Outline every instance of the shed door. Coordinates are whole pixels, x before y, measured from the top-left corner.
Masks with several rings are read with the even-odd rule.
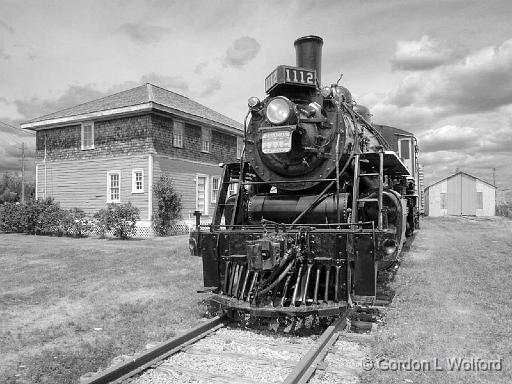
[[[476,180],[465,175],[461,175],[461,210],[461,215],[476,215]]]
[[[461,209],[460,188],[461,184],[460,183],[460,175],[455,175],[457,176],[452,177],[447,180],[447,215],[461,215]]]

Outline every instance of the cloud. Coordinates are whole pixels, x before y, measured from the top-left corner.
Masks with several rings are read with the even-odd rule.
[[[409,72],[399,81],[397,86],[386,94],[368,94],[358,97],[358,102],[370,107],[376,123],[392,125],[417,133],[445,125],[472,126],[476,127],[487,125],[489,116],[493,118],[492,124],[496,126],[496,115],[500,115],[500,109],[507,108],[512,102],[512,38],[496,46],[491,46],[469,54],[451,63],[428,70]],[[512,108],[501,112],[511,114]],[[458,120],[446,122],[447,119]],[[500,120],[501,127],[505,123]]]
[[[139,86],[145,83],[151,83],[157,86],[182,93],[189,90],[189,85],[183,78],[179,77],[160,75],[153,73],[149,73],[140,77],[139,81],[129,81],[114,85],[106,90],[100,90],[95,84],[79,85],[69,85],[67,89],[56,99],[43,99],[36,97],[14,101],[18,111],[25,119],[29,119],[42,116],[97,99],[122,91]]]
[[[15,100],[14,102],[20,114],[29,119],[45,115],[89,101],[100,98],[105,96],[105,93],[98,90],[92,85],[70,85],[61,96],[56,99],[42,99],[35,97],[30,99],[20,100]]]
[[[0,48],[0,60],[8,60],[12,57],[5,51],[7,50]]]
[[[398,41],[396,45],[395,55],[391,61],[393,70],[403,70],[410,71],[427,70],[435,68],[448,63],[459,57],[461,53],[447,47],[442,46],[438,41],[432,39],[427,35],[423,35],[420,40],[412,41]]]
[[[235,40],[233,44],[227,50],[223,62],[225,66],[231,66],[236,68],[240,68],[247,64],[256,57],[261,47],[257,40],[251,37],[245,36]]]
[[[452,64],[436,68],[430,71],[411,74],[405,77],[398,88],[390,98],[390,102],[398,106],[405,106],[409,105],[439,107],[447,113],[469,113],[489,111],[512,102],[512,52],[512,38],[497,46],[489,47],[468,55],[464,58]]]
[[[212,95],[221,89],[221,83],[219,79],[215,78],[210,78],[212,79],[207,79],[204,83],[205,87],[201,93],[200,92],[200,97],[207,97]]]
[[[208,67],[208,62],[201,62],[195,67],[194,72],[194,73],[199,75],[203,74],[204,70]]]
[[[10,32],[10,33],[14,33],[14,30],[12,26],[11,26],[7,23],[2,20],[0,20],[0,29],[4,29]]]
[[[153,84],[169,90],[175,90],[183,92],[187,92],[189,90],[189,86],[188,82],[179,76],[171,76],[159,75],[155,73],[150,73],[141,77],[140,83],[151,83]]]
[[[0,172],[11,171],[21,171],[21,144],[25,142],[25,155],[26,159],[25,166],[27,170],[32,169],[33,160],[33,156],[35,148],[35,135],[29,133],[0,121]]]
[[[139,23],[125,23],[120,26],[119,31],[123,34],[127,36],[134,42],[137,44],[149,44],[158,42],[163,39],[166,35],[170,34],[172,30],[169,28],[155,25]]]
[[[437,128],[431,129],[419,135],[422,151],[437,151],[463,149],[474,147],[478,147],[481,136],[480,132],[476,128],[470,127],[464,127],[453,125],[448,125]]]

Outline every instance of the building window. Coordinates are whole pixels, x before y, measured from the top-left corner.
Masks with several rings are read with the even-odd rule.
[[[218,177],[212,177],[211,200],[212,203],[216,203],[218,200],[220,185],[220,178]]]
[[[183,122],[175,121],[174,120],[173,135],[173,145],[174,147],[183,148],[184,123]]]
[[[237,193],[237,189],[238,183],[231,183],[230,185],[229,183],[228,191],[227,193],[228,197],[233,195]]]
[[[400,157],[405,160],[408,159],[410,159],[410,140],[408,139],[404,139],[399,141],[400,145]]]
[[[243,137],[237,137],[237,157],[235,158],[239,159],[241,158],[244,145],[244,141]]]
[[[476,209],[483,209],[483,192],[477,192],[476,194],[477,200],[477,204]]]
[[[211,134],[211,130],[210,128],[202,127],[201,130],[201,151],[204,152],[208,153],[210,152]]]
[[[142,193],[143,191],[143,184],[144,174],[142,169],[136,169],[132,171],[132,193]]]
[[[93,121],[88,123],[82,123],[81,128],[81,149],[83,150],[94,149],[94,125]]]
[[[207,203],[206,199],[207,193],[207,176],[200,176],[198,175],[196,179],[196,210],[201,212],[202,214],[207,215]]]
[[[107,203],[120,203],[120,171],[108,171],[107,174]]]
[[[440,193],[440,209],[447,209],[446,196],[448,194],[444,193]]]

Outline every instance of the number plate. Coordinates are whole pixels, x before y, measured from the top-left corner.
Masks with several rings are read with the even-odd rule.
[[[290,151],[292,146],[292,135],[293,129],[287,128],[289,129],[275,129],[262,132],[262,152],[266,154],[279,153],[285,153]]]
[[[314,88],[316,87],[316,71],[302,68],[286,66],[281,65],[276,68],[265,80],[265,89],[267,93],[273,89],[280,84],[292,84]]]

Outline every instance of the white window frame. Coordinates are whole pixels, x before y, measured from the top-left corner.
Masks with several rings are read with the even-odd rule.
[[[184,127],[184,122],[175,120],[173,123],[173,146],[177,148],[183,148]]]
[[[244,138],[239,136],[236,137],[237,141],[236,154],[236,158],[239,159],[241,158],[244,146]]]
[[[412,140],[409,138],[403,138],[398,140],[398,145],[399,157],[404,160],[408,160],[412,159]],[[404,158],[402,152],[402,142],[403,142],[406,141],[408,142],[409,153],[409,157],[408,158]]]
[[[205,127],[201,127],[201,152],[208,153],[210,153],[211,149],[211,139],[212,135],[211,128]]]
[[[133,169],[132,172],[132,193],[144,193],[144,170],[142,169]],[[141,173],[142,177],[142,184],[141,189],[137,189],[137,183],[136,177],[137,173]]]
[[[237,194],[238,190],[238,183],[230,183],[228,187],[227,196],[228,197],[233,196],[231,195]]]
[[[107,203],[120,203],[121,201],[121,171],[119,170],[110,170],[112,171],[107,171]],[[111,175],[115,175],[113,174],[117,174],[119,183],[118,187],[119,191],[118,195],[118,199],[112,199],[111,196],[111,187],[112,189],[111,180]]]
[[[81,124],[81,150],[89,150],[94,149],[95,133],[95,131],[94,122],[85,122]],[[92,135],[91,144],[89,145],[84,145],[85,133],[86,128],[90,126],[91,128],[91,137]]]
[[[205,174],[196,174],[196,184],[195,203],[196,211],[199,211],[198,196],[199,188],[199,178],[205,178],[204,187],[205,188],[204,195],[204,211],[200,211],[204,215],[208,215],[209,204],[209,200],[208,196],[210,196],[209,193],[209,176]]]
[[[218,176],[212,176],[211,179],[211,203],[217,203],[218,201],[218,197],[220,192],[221,178]],[[215,179],[217,182],[217,188],[214,188],[214,183]]]

